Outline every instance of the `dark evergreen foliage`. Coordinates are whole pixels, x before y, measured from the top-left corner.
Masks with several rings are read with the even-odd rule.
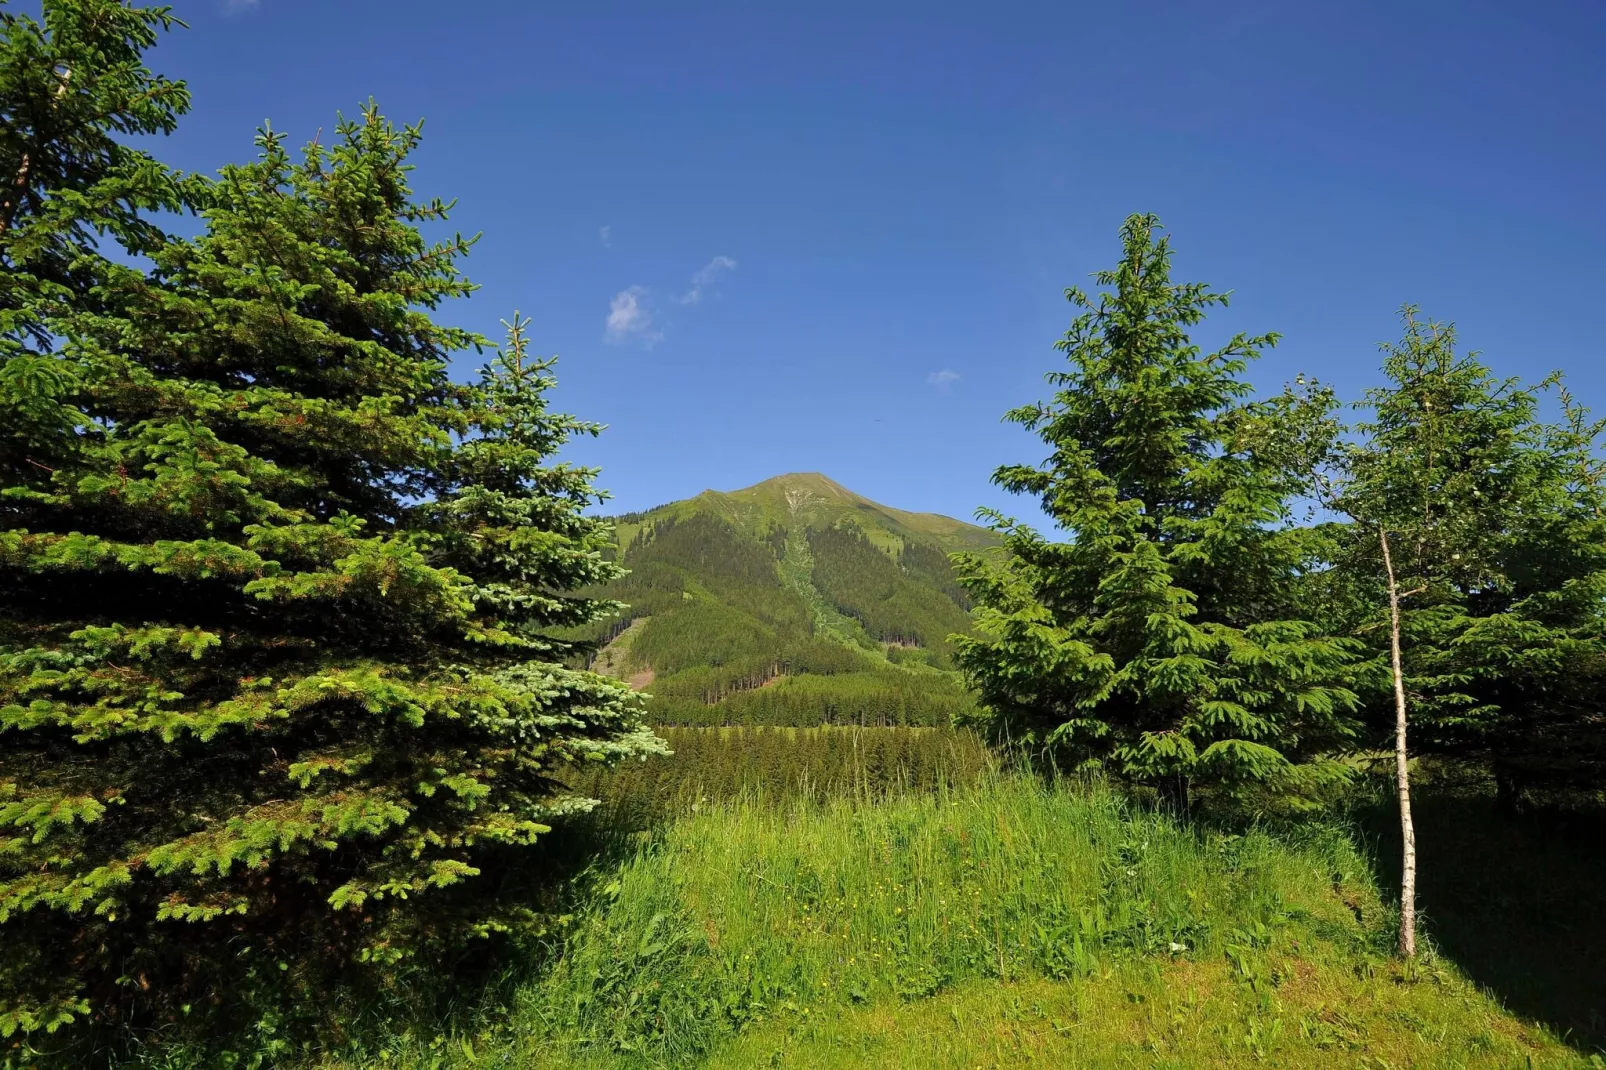
[[[920,543],[913,542],[904,544],[898,555],[899,563],[907,574],[922,579],[950,598],[955,604],[968,613],[973,607],[973,601],[956,574],[948,555],[935,547]]]
[[[968,628],[968,616],[956,601],[932,584],[912,581],[902,564],[874,546],[862,531],[848,525],[819,530],[809,529],[807,535],[814,562],[813,584],[838,610],[859,620],[871,636],[881,642],[929,647],[937,653],[940,664],[947,664],[950,651],[946,636]],[[930,568],[930,557],[942,557],[934,550],[918,546],[913,559]],[[951,586],[957,583],[944,560],[945,580]]]
[[[969,623],[964,613],[930,581],[915,582],[896,559],[875,548],[857,528],[803,533],[815,561],[810,577],[828,602],[865,624],[871,651],[818,632],[810,605],[781,578],[780,566],[790,536],[786,528],[770,528],[761,538],[749,537],[721,517],[700,511],[666,518],[636,517],[644,526],[631,539],[622,557],[629,573],[599,591],[628,605],[619,618],[574,634],[610,642],[634,621],[618,671],[635,677],[651,693],[647,713],[652,723],[674,725],[945,725],[973,705],[954,674],[929,671],[944,657],[946,634]],[[940,552],[912,543],[905,550],[920,567],[954,582],[950,564]],[[885,659],[874,655],[871,640],[931,644],[933,650],[890,648]]]
[[[1385,659],[1387,602],[1377,533],[1388,532],[1402,597],[1402,639],[1413,752],[1477,759],[1490,765],[1509,801],[1531,786],[1594,787],[1606,784],[1606,499],[1598,442],[1601,429],[1554,377],[1537,386],[1495,377],[1475,355],[1458,353],[1452,326],[1423,321],[1407,307],[1402,341],[1385,347],[1385,386],[1370,391],[1364,404],[1372,415],[1347,453],[1335,505],[1353,519],[1334,549],[1346,587],[1328,604]],[[1559,389],[1561,420],[1541,418],[1542,392],[1552,386]],[[1376,711],[1380,728],[1394,724],[1392,703]]]
[[[166,128],[183,92],[138,69],[138,52],[165,16],[101,2],[46,3],[46,32],[7,22],[5,108],[81,109],[58,127],[36,116],[21,154],[58,164],[27,170],[4,237],[6,320],[0,408],[30,415],[11,424],[0,515],[0,965],[0,1031],[50,1029],[83,1014],[155,1020],[271,984],[312,1002],[344,971],[381,971],[407,956],[436,954],[476,937],[537,931],[528,896],[509,895],[496,873],[523,860],[554,818],[591,804],[564,789],[563,768],[663,749],[639,724],[639,701],[620,683],[560,665],[574,646],[551,635],[614,608],[573,592],[611,579],[608,525],[588,517],[594,472],[549,462],[566,438],[598,429],[547,409],[551,361],[530,359],[517,321],[508,346],[472,385],[447,378],[449,357],[481,340],[434,321],[436,306],[471,289],[455,266],[469,242],[425,243],[418,227],[445,219],[446,205],[413,200],[406,182],[417,130],[393,128],[372,107],[293,159],[277,134],[263,133],[260,160],[190,187],[206,221],[196,240],[165,238],[136,213],[169,202],[176,184],[153,163],[106,140],[120,130]],[[86,236],[97,231],[151,258],[150,273],[99,261]],[[60,47],[61,94],[38,102],[37,52]]]
[[[187,87],[149,72],[140,57],[174,21],[169,8],[128,6],[115,0],[52,0],[43,4],[42,21],[0,10],[0,290],[0,487],[44,487],[61,457],[73,449],[74,416],[58,402],[76,388],[71,362],[53,359],[63,318],[116,301],[116,281],[131,273],[98,253],[99,241],[141,255],[161,246],[164,235],[147,217],[152,210],[180,210],[196,191],[145,152],[127,145],[128,136],[170,133],[190,104]]]

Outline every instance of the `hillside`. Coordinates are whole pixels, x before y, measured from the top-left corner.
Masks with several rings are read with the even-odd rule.
[[[616,553],[631,573],[602,591],[629,608],[588,636],[605,643],[593,665],[651,693],[653,720],[665,724],[944,724],[970,701],[953,670],[948,636],[967,629],[969,602],[950,569],[947,553],[995,545],[991,531],[944,516],[900,510],[871,501],[818,473],[783,475],[732,493],[709,490],[689,499],[616,518]]]

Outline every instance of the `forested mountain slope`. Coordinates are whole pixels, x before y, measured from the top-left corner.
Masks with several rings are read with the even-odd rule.
[[[594,664],[651,693],[655,721],[682,724],[943,724],[969,702],[952,664],[948,635],[968,629],[969,601],[950,570],[948,552],[995,545],[991,531],[947,517],[894,509],[866,499],[821,474],[789,474],[734,492],[707,491],[693,498],[617,518],[617,554],[630,573],[602,592],[629,607],[591,636],[606,641]]]

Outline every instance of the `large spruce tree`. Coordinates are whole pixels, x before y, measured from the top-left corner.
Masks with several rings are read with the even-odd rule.
[[[529,924],[531,896],[505,879],[558,816],[589,804],[563,788],[564,768],[659,750],[624,685],[564,666],[573,649],[548,635],[611,608],[574,593],[612,578],[606,524],[586,516],[594,472],[551,462],[566,438],[598,429],[547,409],[551,362],[530,359],[518,320],[509,345],[475,383],[453,381],[448,361],[481,340],[435,321],[435,308],[471,289],[455,266],[468,241],[427,242],[419,228],[440,226],[446,205],[415,200],[406,184],[417,131],[392,127],[372,107],[296,157],[266,132],[258,161],[189,188],[206,226],[194,241],[135,227],[152,269],[112,268],[82,236],[95,231],[121,239],[117,213],[151,206],[155,194],[86,196],[101,165],[148,177],[158,192],[179,187],[149,159],[121,163],[81,127],[120,128],[103,110],[23,151],[63,162],[53,171],[32,169],[6,235],[6,363],[0,370],[0,411],[32,414],[9,425],[0,526],[0,1032],[49,1028],[83,1014],[165,1013],[182,1003],[204,1006],[265,978],[308,994],[343,965],[378,966]],[[111,13],[125,49],[88,49],[84,63],[121,64],[122,77],[164,85],[135,67],[157,13],[68,0],[46,4],[47,27],[63,36]],[[23,234],[56,233],[52,254],[85,284],[47,280]],[[62,92],[39,106],[62,107],[99,83],[92,69],[62,67]],[[10,55],[29,55],[8,25]]]
[[[1320,634],[1299,603],[1300,577],[1312,562],[1308,538],[1289,520],[1334,432],[1329,394],[1307,386],[1266,401],[1251,400],[1243,369],[1276,336],[1238,337],[1205,355],[1189,336],[1210,308],[1227,300],[1202,285],[1171,282],[1169,245],[1154,216],[1136,215],[1124,222],[1122,262],[1094,277],[1106,290],[1095,301],[1074,287],[1066,295],[1082,311],[1059,346],[1070,366],[1047,377],[1057,390],[1051,402],[1014,409],[1006,418],[1036,433],[1052,451],[1041,466],[1002,466],[992,478],[1006,490],[1033,496],[1068,538],[1055,542],[1029,527],[991,514],[1006,541],[1003,555],[960,555],[961,572],[976,601],[979,637],[955,636],[960,662],[980,694],[990,731],[1071,765],[1097,761],[1119,775],[1155,785],[1182,806],[1194,781],[1298,789],[1340,771],[1321,757],[1349,738],[1355,697],[1348,676],[1353,656],[1348,643]]]

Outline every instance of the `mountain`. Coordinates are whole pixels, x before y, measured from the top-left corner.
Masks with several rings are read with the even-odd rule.
[[[969,600],[952,573],[947,553],[997,545],[993,532],[946,516],[900,510],[876,503],[817,473],[782,475],[739,491],[705,491],[692,498],[615,518],[617,557],[631,572],[601,592],[629,606],[622,615],[588,636],[603,644],[592,665],[651,693],[651,717],[661,724],[942,724],[972,702],[954,669],[948,636],[969,629]]]

